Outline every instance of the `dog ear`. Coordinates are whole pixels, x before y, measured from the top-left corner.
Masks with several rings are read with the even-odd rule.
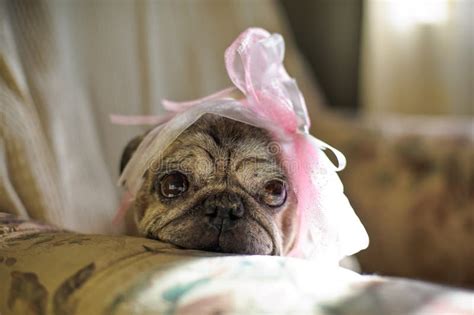
[[[129,141],[123,151],[120,162],[120,173],[122,173],[127,164],[132,157],[136,150],[140,144],[144,137],[144,135],[140,135],[140,136],[135,137]]]

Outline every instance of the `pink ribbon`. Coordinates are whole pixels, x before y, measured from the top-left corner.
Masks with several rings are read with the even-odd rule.
[[[133,196],[127,191],[125,191],[122,196],[121,200],[119,204],[119,208],[117,210],[112,222],[115,225],[119,225],[125,218],[126,213],[130,207],[133,201]]]

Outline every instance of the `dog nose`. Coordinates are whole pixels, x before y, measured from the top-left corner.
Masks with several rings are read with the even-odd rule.
[[[243,203],[241,199],[237,194],[230,192],[225,192],[210,196],[204,201],[203,205],[205,210],[205,214],[209,219],[209,223],[215,227],[219,229],[227,229],[232,227],[235,225],[236,221],[243,217],[245,211]]]

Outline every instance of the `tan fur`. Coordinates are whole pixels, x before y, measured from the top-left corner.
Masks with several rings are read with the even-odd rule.
[[[269,134],[264,130],[225,118],[206,114],[177,138],[159,159],[153,162],[146,174],[144,184],[138,193],[133,207],[138,231],[145,236],[174,244],[185,248],[248,254],[262,254],[281,255],[287,253],[293,245],[295,237],[295,210],[296,198],[281,162],[279,153],[274,151],[275,144]],[[238,196],[244,206],[244,215],[231,230],[219,231],[210,226],[204,213],[203,201],[210,197],[225,194]],[[189,182],[189,189],[182,195],[173,199],[164,198],[154,188],[155,183],[171,171],[179,171],[187,175]],[[286,203],[277,208],[268,207],[260,199],[264,184],[273,178],[287,182],[288,194]]]

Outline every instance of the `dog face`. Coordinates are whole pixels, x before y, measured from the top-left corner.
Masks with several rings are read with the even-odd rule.
[[[210,114],[206,114],[179,136],[151,166],[144,176],[144,183],[136,196],[133,206],[136,225],[139,232],[147,237],[170,243],[184,248],[244,254],[280,255],[290,251],[295,239],[295,218],[296,198],[282,164],[279,152],[279,147],[264,130],[226,118]],[[130,142],[123,154],[121,166],[123,168],[140,142],[140,137]]]

